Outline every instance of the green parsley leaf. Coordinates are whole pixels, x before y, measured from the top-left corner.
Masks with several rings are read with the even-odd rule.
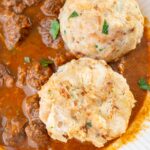
[[[46,59],[45,60],[44,58],[40,60],[40,64],[44,67],[47,67],[55,62],[51,61],[53,60]]]
[[[50,29],[50,33],[54,41],[55,40],[56,40],[58,36],[60,29],[60,25],[58,21],[57,20],[53,20],[55,21],[52,21]]]
[[[96,44],[95,47],[96,48],[100,47]]]
[[[103,49],[99,49],[99,51],[103,51]]]
[[[92,123],[91,122],[87,122],[86,125],[86,127],[91,128],[92,127]]]
[[[71,18],[78,17],[80,15],[75,11],[73,11],[71,15],[68,17]]]
[[[103,48],[99,48],[99,45],[96,44],[95,47],[97,50],[101,51],[105,50]]]
[[[30,63],[31,62],[31,58],[29,57],[24,57],[24,62],[26,63]]]
[[[109,26],[106,20],[104,20],[103,29],[102,28],[102,33],[107,35],[109,31]]]
[[[148,84],[148,82],[143,78],[139,80],[138,83],[138,84],[141,89],[150,91],[150,84]]]

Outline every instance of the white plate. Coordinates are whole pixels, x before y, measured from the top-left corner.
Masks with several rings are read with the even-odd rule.
[[[150,0],[137,0],[144,15],[149,18],[150,21]]]

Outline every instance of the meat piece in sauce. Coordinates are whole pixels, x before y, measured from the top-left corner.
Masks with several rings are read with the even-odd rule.
[[[27,120],[24,118],[20,117],[16,117],[16,118],[11,119],[13,120],[8,120],[5,127],[4,131],[2,135],[4,144],[8,146],[16,146],[20,144],[25,140],[26,136],[25,131],[25,127]]]
[[[60,9],[63,5],[64,4],[64,0],[46,0],[42,6],[41,5],[41,9],[44,15],[45,14],[47,16],[58,16]]]
[[[25,85],[27,85],[37,90],[39,90],[43,84],[45,84],[48,80],[52,73],[52,71],[50,67],[42,67],[39,62],[33,62],[30,66],[26,68],[20,67],[18,69],[18,77],[17,84],[20,88],[21,87]]]
[[[8,9],[14,11],[16,13],[22,13],[25,8],[26,8],[26,4],[21,0],[3,0],[2,5]]]
[[[39,34],[41,35],[43,43],[48,47],[52,47],[52,48],[56,49],[60,48],[63,43],[62,40],[60,36],[55,40],[53,40],[51,35],[50,33],[50,29],[51,23],[54,19],[48,17],[43,19],[42,19],[40,23],[40,26],[38,28]]]
[[[40,89],[42,85],[46,83],[51,75],[52,74],[52,70],[48,67],[43,67],[39,64],[41,63],[33,63],[31,67],[29,67],[31,68],[27,70],[27,76],[26,80],[27,84],[36,89]]]
[[[39,0],[23,0],[26,5],[31,6],[41,1]]]
[[[24,105],[24,111],[26,116],[29,120],[38,119],[39,119],[39,98],[37,94],[34,95],[29,97],[25,100]]]
[[[57,53],[54,59],[50,57],[48,58],[54,61],[54,70],[57,70],[58,67],[72,60],[72,59],[76,59],[76,58],[73,54],[69,52],[64,52],[66,53]]]
[[[37,120],[33,120],[29,122],[29,124],[25,129],[26,134],[28,138],[28,140],[31,146],[32,145],[34,147],[43,147],[47,144],[49,143],[50,139],[47,133],[47,131],[44,124],[38,119]]]
[[[21,87],[25,85],[26,83],[26,82],[27,68],[25,67],[20,67],[19,65],[18,70],[18,71],[17,75],[18,73],[17,78],[17,83],[16,83],[18,87]]]
[[[14,78],[13,78],[11,74],[10,76],[10,72],[5,65],[1,64],[0,65],[0,87],[4,85],[7,87],[12,87],[14,83]]]
[[[10,49],[14,48],[16,44],[24,38],[28,33],[29,29],[31,25],[30,19],[24,15],[18,15],[12,12],[7,12],[7,13],[0,15],[0,22],[1,22],[3,26],[3,30],[5,39],[5,43],[8,49]]]
[[[49,135],[48,137],[47,131],[44,124],[43,124],[39,118],[39,98],[37,94],[34,95],[29,97],[25,100],[24,105],[24,112],[26,116],[29,120],[29,124],[28,125],[25,129],[26,134],[28,138],[28,143],[29,141],[30,146],[35,147],[42,147],[46,145],[44,144],[48,144],[49,140]]]

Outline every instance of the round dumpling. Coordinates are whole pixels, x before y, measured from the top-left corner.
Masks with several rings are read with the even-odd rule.
[[[57,72],[52,75],[49,80],[42,88],[39,92],[40,99],[40,118],[46,126],[48,132],[52,139],[56,139],[63,142],[67,142],[67,140],[74,138],[82,142],[89,142],[93,143],[96,147],[101,147],[108,141],[120,136],[126,131],[131,113],[132,109],[134,106],[135,100],[132,94],[126,81],[123,76],[115,72],[102,60],[96,60],[89,58],[81,58],[78,60],[74,60],[60,67]]]
[[[62,8],[59,16],[61,32],[62,37],[69,50],[75,54],[78,54],[82,56],[86,56],[94,58],[103,59],[109,62],[113,60],[116,60],[120,57],[132,50],[135,49],[137,44],[140,43],[143,33],[143,29],[144,19],[140,11],[138,4],[135,0],[67,0],[63,8]]]

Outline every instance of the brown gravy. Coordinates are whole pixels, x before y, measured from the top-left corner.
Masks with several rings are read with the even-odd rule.
[[[148,49],[148,42],[150,42],[150,39],[147,38],[146,33],[149,31],[145,30],[145,34],[142,41],[135,50],[130,53],[123,58],[124,66],[124,70],[123,74],[127,81],[134,95],[137,102],[132,114],[129,126],[129,129],[125,135],[119,139],[111,142],[101,149],[114,149],[118,147],[113,145],[116,143],[120,143],[122,144],[127,142],[132,139],[139,129],[144,117],[142,114],[143,108],[145,101],[146,95],[147,93],[139,88],[137,84],[138,80],[142,77],[148,78],[150,74],[149,73],[148,67],[150,64],[150,49]],[[30,8],[25,11],[25,14],[31,18],[32,22],[32,28],[29,35],[21,44],[11,51],[8,51],[4,43],[2,35],[0,41],[0,61],[8,65],[15,78],[17,74],[17,68],[24,65],[24,57],[29,56],[34,60],[38,61],[42,58],[47,58],[48,56],[55,57],[57,53],[64,52],[65,50],[64,44],[60,49],[47,48],[42,42],[40,35],[38,34],[37,27],[39,25],[39,21],[44,17],[39,8],[41,4]],[[0,88],[0,115],[8,118],[12,118],[18,114],[23,115],[22,108],[22,102],[26,96],[23,90],[15,86],[11,88],[4,87]],[[81,143],[75,140],[71,140],[65,144],[57,141],[51,140],[50,145],[51,150],[78,150],[76,149],[83,150],[101,150],[97,148],[88,143],[81,144]],[[120,61],[110,64],[114,69],[118,71],[118,66],[120,62]],[[22,150],[32,149],[25,141]],[[0,144],[2,144],[1,137],[0,138]],[[8,147],[7,147],[3,148],[12,150]],[[15,150],[20,149],[18,146]],[[138,120],[140,120],[140,125],[138,121]],[[121,142],[117,140],[123,141]]]

